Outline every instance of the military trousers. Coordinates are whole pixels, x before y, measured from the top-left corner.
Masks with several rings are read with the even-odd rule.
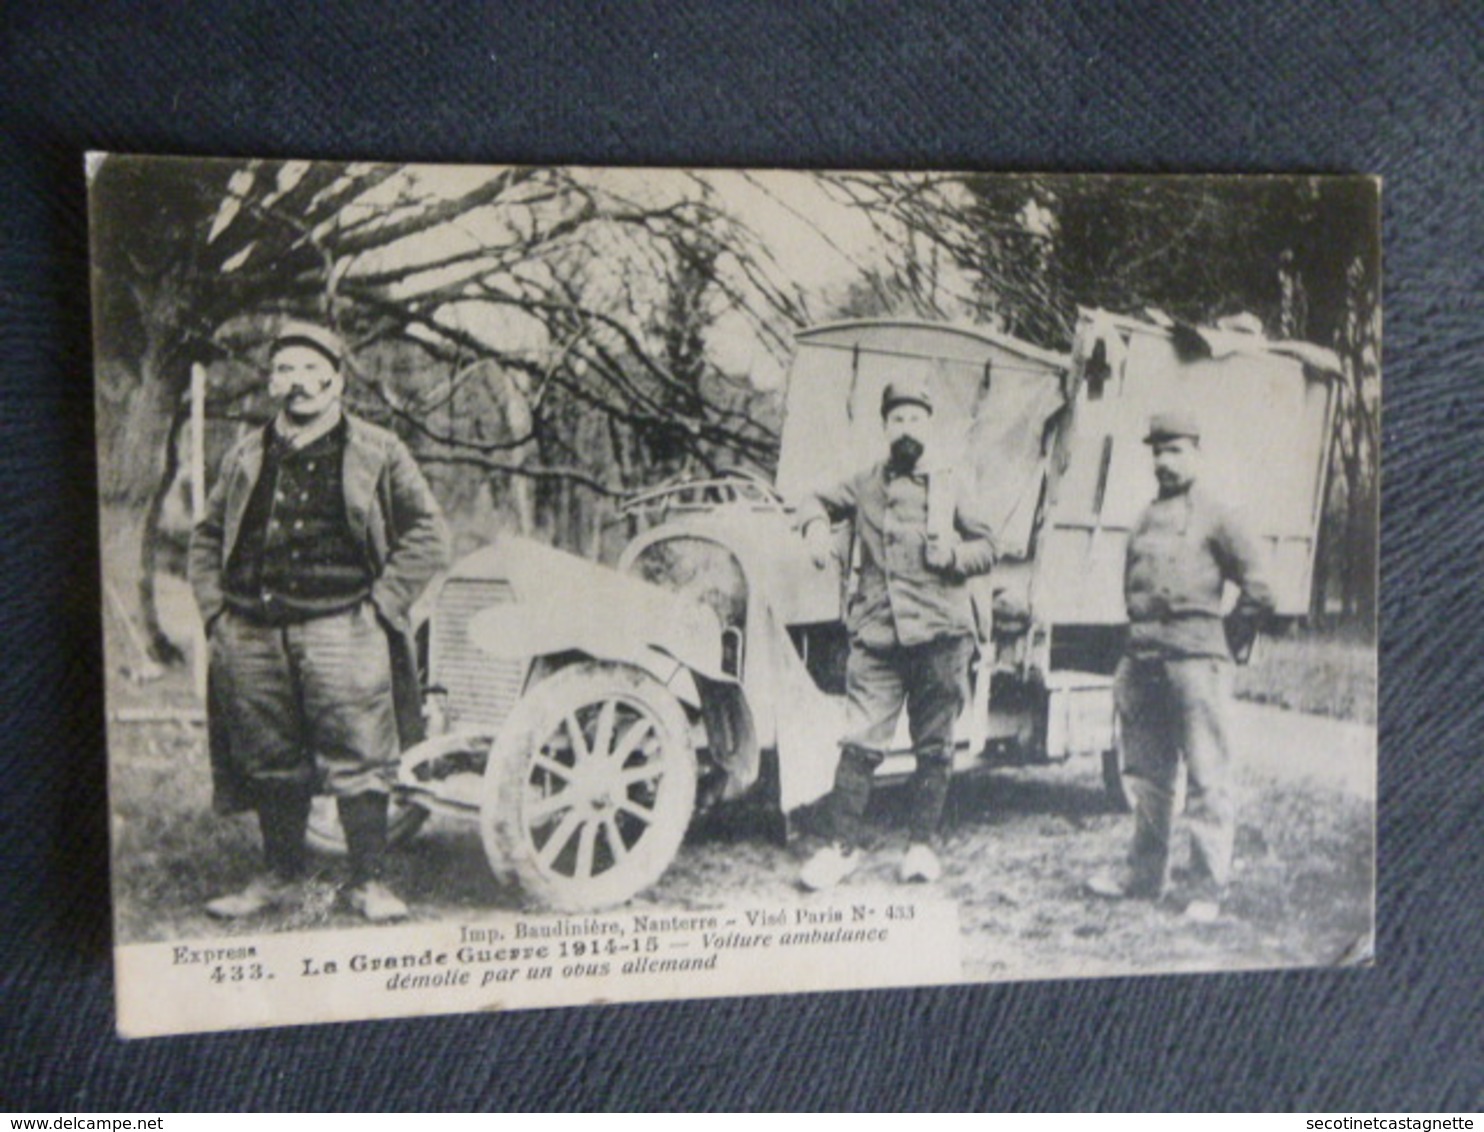
[[[828,807],[832,837],[847,844],[859,844],[875,771],[883,760],[904,707],[917,766],[913,781],[908,835],[913,841],[928,842],[935,838],[941,824],[950,778],[955,724],[968,698],[968,669],[974,646],[971,635],[954,635],[911,646],[875,648],[853,643],[846,667],[847,729]]]
[[[267,625],[227,609],[214,623],[210,636],[214,707],[225,713],[232,769],[256,789],[280,793],[288,786],[345,797],[386,792],[400,748],[393,706],[389,640],[369,599],[346,611],[286,625]]]
[[[1187,771],[1186,820],[1191,838],[1193,879],[1198,892],[1219,898],[1230,882],[1236,821],[1229,719],[1231,698],[1232,663],[1216,657],[1171,658],[1124,656],[1115,676],[1114,694],[1120,722],[1126,784],[1135,811],[1135,831],[1130,856],[1134,883],[1144,890],[1161,894],[1168,886],[1178,778],[1182,761]]]

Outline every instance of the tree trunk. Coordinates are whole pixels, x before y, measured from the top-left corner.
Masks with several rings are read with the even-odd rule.
[[[1331,468],[1327,470],[1325,497],[1316,534],[1313,575],[1311,581],[1309,608],[1309,621],[1312,626],[1321,627],[1325,622],[1330,578],[1333,572],[1332,558],[1335,546],[1340,545],[1342,541],[1335,538],[1332,528],[1335,524],[1335,505],[1333,501],[1336,493],[1332,481],[1333,460],[1330,459]]]
[[[1348,624],[1369,636],[1375,633],[1377,607],[1376,566],[1376,546],[1379,526],[1376,506],[1375,479],[1369,474],[1371,449],[1368,444],[1366,415],[1362,413],[1356,421],[1352,457],[1348,462],[1347,475],[1349,497],[1345,532],[1347,593],[1346,610]]]
[[[161,540],[160,524],[166,502],[180,470],[179,442],[190,415],[190,406],[185,398],[176,398],[166,443],[164,467],[151,495],[143,524],[140,547],[140,573],[138,589],[141,616],[151,657],[158,663],[174,665],[185,662],[185,653],[165,633],[160,623],[155,583],[158,570],[158,553]]]

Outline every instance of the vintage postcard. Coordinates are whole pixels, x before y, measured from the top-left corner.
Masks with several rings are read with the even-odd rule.
[[[118,1027],[126,1037],[365,1018],[684,997],[1370,963],[1374,907],[1377,544],[1380,386],[1379,183],[1364,177],[1153,177],[432,166],[96,155],[89,176]]]

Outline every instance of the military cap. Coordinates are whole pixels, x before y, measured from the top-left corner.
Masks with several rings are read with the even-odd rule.
[[[317,351],[325,356],[338,368],[343,361],[345,350],[343,341],[336,333],[321,325],[304,321],[284,321],[273,338],[270,355],[289,346],[303,346]]]
[[[1177,411],[1168,411],[1151,415],[1147,434],[1143,442],[1150,445],[1177,438],[1188,438],[1199,441],[1201,436],[1200,426],[1194,415],[1187,412]]]
[[[881,404],[881,413],[884,418],[894,408],[903,404],[916,404],[931,414],[933,410],[933,404],[927,388],[923,385],[911,382],[890,382],[884,387]]]

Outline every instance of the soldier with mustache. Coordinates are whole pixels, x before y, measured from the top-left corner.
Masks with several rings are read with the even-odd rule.
[[[1126,871],[1096,875],[1087,882],[1091,893],[1108,898],[1161,899],[1168,893],[1177,778],[1182,761],[1187,768],[1186,821],[1191,833],[1193,886],[1184,913],[1194,923],[1217,920],[1230,882],[1236,818],[1232,778],[1233,755],[1228,718],[1232,679],[1232,644],[1243,650],[1275,605],[1260,549],[1234,511],[1201,487],[1200,423],[1188,412],[1168,411],[1152,416],[1145,442],[1151,450],[1158,493],[1133,528],[1127,548],[1124,591],[1129,620],[1129,639],[1115,677],[1114,694],[1120,721],[1126,784],[1135,812],[1134,834]],[[1223,620],[1224,593],[1229,583],[1240,593],[1236,605]]]
[[[208,703],[215,806],[219,812],[255,810],[262,838],[263,870],[242,889],[207,902],[206,912],[219,919],[239,919],[298,902],[305,865],[305,836],[312,795],[323,792],[334,796],[347,845],[351,873],[340,895],[350,909],[373,923],[405,918],[408,907],[383,883],[390,777],[400,750],[420,737],[420,700],[408,613],[429,580],[448,563],[449,541],[437,503],[411,454],[395,435],[343,411],[345,347],[336,333],[315,323],[292,322],[282,327],[272,343],[267,387],[279,410],[267,427],[252,431],[228,453],[189,548],[190,579],[208,634],[210,655]]]
[[[948,789],[954,746],[954,725],[968,698],[968,666],[975,647],[975,617],[966,579],[990,571],[997,555],[991,527],[976,515],[960,477],[936,463],[930,450],[933,403],[926,387],[899,381],[886,386],[880,405],[888,457],[816,496],[803,510],[803,531],[817,566],[822,567],[833,550],[831,522],[852,522],[860,554],[859,587],[850,602],[847,623],[851,643],[846,675],[847,721],[833,787],[825,806],[829,840],[802,868],[799,882],[813,891],[833,887],[854,872],[862,860],[862,826],[876,768],[881,764],[905,706],[917,768],[913,778],[908,847],[898,869],[902,881],[935,882],[942,872],[935,849]]]

